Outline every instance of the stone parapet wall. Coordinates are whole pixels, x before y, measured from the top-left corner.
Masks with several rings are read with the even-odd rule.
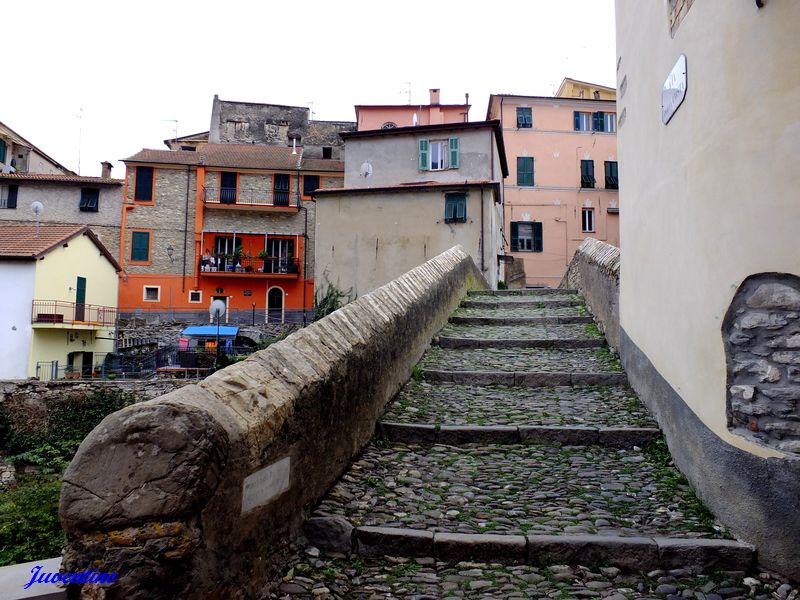
[[[593,238],[586,238],[577,250],[559,287],[578,290],[585,298],[587,306],[594,317],[598,326],[605,336],[612,349],[619,351],[619,287],[620,249]]]
[[[68,538],[63,567],[69,571],[93,561],[119,574],[119,581],[105,598],[244,598],[262,595],[267,582],[280,573],[287,557],[286,549],[301,532],[303,519],[369,440],[386,403],[397,393],[439,329],[469,290],[488,287],[469,255],[459,245],[272,346],[195,384],[110,415],[85,439],[65,475],[59,513]],[[84,586],[84,598],[95,593]]]
[[[0,401],[5,402],[13,400],[45,406],[51,401],[65,398],[71,398],[78,402],[82,399],[94,393],[104,391],[120,391],[133,394],[138,398],[144,400],[151,399],[170,392],[187,384],[187,380],[120,380],[106,381],[84,380],[61,380],[44,382],[35,380],[10,380],[0,381]]]

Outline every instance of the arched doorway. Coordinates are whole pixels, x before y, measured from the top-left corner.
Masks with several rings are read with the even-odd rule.
[[[267,322],[284,322],[284,298],[285,294],[282,288],[278,287],[271,287],[267,293]]]

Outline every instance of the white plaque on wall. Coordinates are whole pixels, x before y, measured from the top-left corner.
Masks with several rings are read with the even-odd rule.
[[[672,70],[663,84],[662,93],[662,121],[665,126],[667,124],[685,99],[687,84],[687,62],[685,54],[681,54]]]
[[[289,488],[290,474],[290,458],[288,456],[251,474],[244,479],[242,498],[242,511],[243,515],[258,507],[266,504],[273,498],[284,492]]]

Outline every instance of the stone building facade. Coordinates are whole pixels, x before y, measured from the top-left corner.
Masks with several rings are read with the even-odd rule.
[[[226,303],[228,322],[238,321],[274,322],[301,321],[314,303],[314,235],[315,207],[310,195],[317,188],[340,187],[344,164],[337,160],[308,158],[303,147],[273,146],[266,144],[200,144],[192,151],[143,150],[126,160],[125,200],[123,210],[124,241],[120,249],[120,260],[124,270],[120,290],[120,308],[122,315],[176,315],[184,311],[188,320],[209,314],[210,303],[217,298]]]

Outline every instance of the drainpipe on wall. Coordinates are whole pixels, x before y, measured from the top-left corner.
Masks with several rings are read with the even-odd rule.
[[[307,208],[302,205],[302,201],[300,188],[301,184],[301,178],[300,171],[298,168],[297,173],[297,192],[296,192],[298,208],[304,212],[304,229],[303,238],[304,242],[303,249],[303,268],[300,281],[302,286],[302,299],[303,321],[303,327],[307,326],[307,312],[306,308],[307,294],[307,254],[308,232],[308,219]]]
[[[484,188],[482,184],[480,190],[481,222],[480,242],[481,250],[481,269],[482,273],[485,273],[485,250],[484,227]]]
[[[187,165],[186,174],[187,172],[186,183],[186,192],[185,209],[184,230],[183,253],[182,291],[185,293],[187,258],[186,248],[188,240],[188,214],[189,198],[190,176],[191,166]]]

